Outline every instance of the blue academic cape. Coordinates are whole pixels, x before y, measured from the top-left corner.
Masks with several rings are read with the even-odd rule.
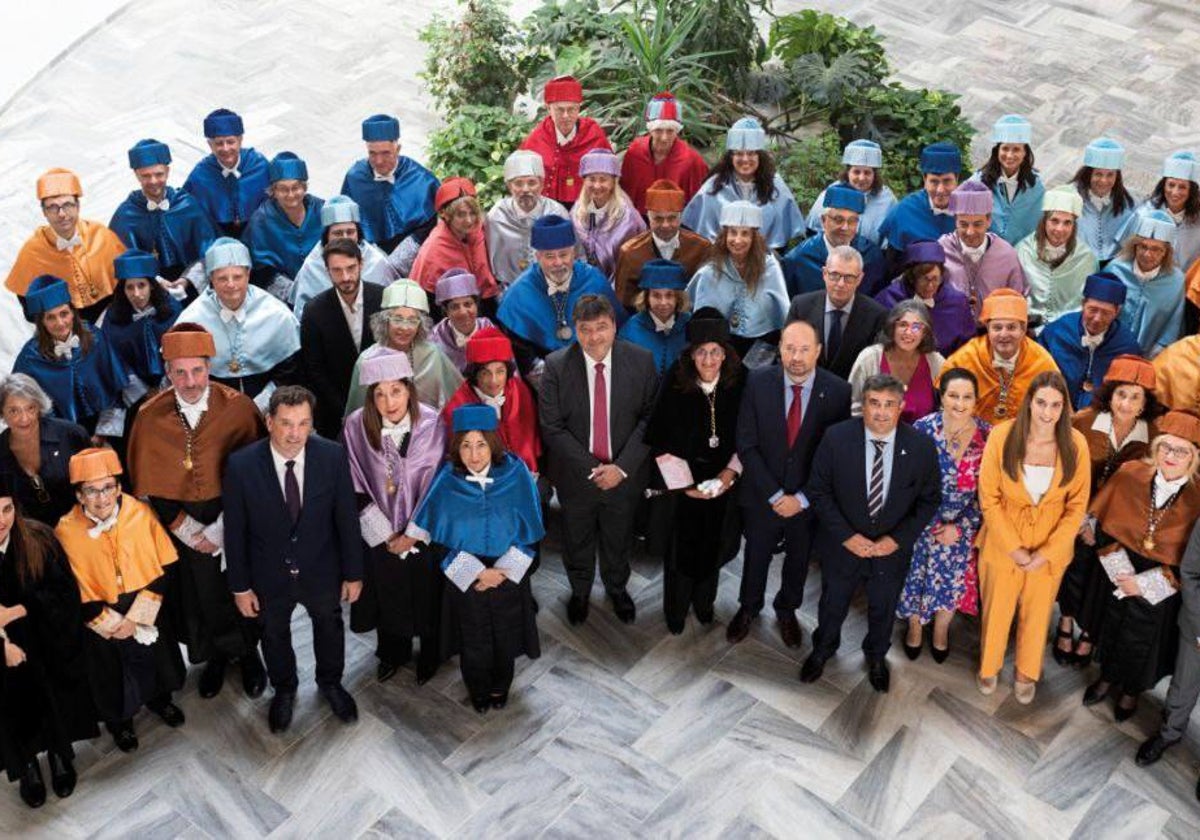
[[[1084,376],[1087,371],[1089,351],[1081,345],[1084,332],[1081,311],[1077,310],[1065,313],[1047,325],[1036,339],[1054,358],[1069,387],[1073,407],[1078,410],[1090,406],[1094,391],[1098,390],[1113,359],[1122,354],[1141,355],[1141,349],[1134,334],[1119,319],[1115,319],[1109,328],[1103,341],[1092,355],[1091,379],[1093,391],[1083,389]]]
[[[434,197],[440,183],[431,172],[409,157],[401,156],[394,172],[394,184],[374,180],[374,172],[366,160],[362,159],[353,164],[346,174],[341,189],[341,194],[350,197],[359,205],[364,239],[377,243],[405,237],[435,216]]]
[[[1131,263],[1126,260],[1113,260],[1105,269],[1120,278],[1126,286],[1127,296],[1119,317],[1136,337],[1143,356],[1150,358],[1181,337],[1183,325],[1184,276],[1178,268],[1160,273],[1150,281],[1142,282],[1134,275]]]
[[[527,268],[505,292],[497,312],[497,318],[502,326],[513,335],[535,346],[543,356],[569,345],[575,340],[572,317],[574,307],[579,298],[587,293],[607,296],[613,304],[619,328],[628,317],[625,309],[617,299],[611,285],[599,270],[576,259],[563,311],[571,334],[567,339],[559,339],[556,334],[558,326],[556,310],[548,292],[548,286],[539,264],[535,262]]]
[[[305,217],[299,228],[294,225],[273,198],[265,202],[252,214],[243,236],[251,252],[252,260],[256,270],[268,269],[292,279],[296,277],[307,256],[321,239],[324,230],[320,218],[324,200],[311,195],[304,197]]]
[[[1122,233],[1136,211],[1133,203],[1128,204],[1120,215],[1115,214],[1111,203],[1099,212],[1085,195],[1083,202],[1083,211],[1077,222],[1079,238],[1084,241],[1102,263],[1114,258],[1120,249]]]
[[[880,246],[881,241],[880,228],[889,211],[897,204],[897,199],[891,189],[885,185],[876,194],[868,193],[864,194],[865,206],[863,213],[859,215],[858,234]],[[818,236],[823,232],[821,218],[827,188],[818,195],[810,209],[806,222],[811,235]],[[828,186],[848,186],[842,182],[835,181]]]
[[[135,374],[147,387],[155,387],[161,380],[165,373],[161,355],[161,337],[176,321],[182,310],[180,302],[168,296],[167,300],[168,316],[160,320],[157,314],[124,323],[113,322],[111,306],[107,311],[100,328],[128,373]]]
[[[105,335],[85,323],[83,328],[92,334],[93,342],[91,350],[85,355],[76,347],[70,359],[46,359],[39,351],[36,337],[32,338],[23,346],[14,363],[13,372],[27,374],[35,380],[51,399],[55,416],[77,423],[94,419],[105,409],[122,405],[122,390],[128,381],[128,375]]]
[[[536,484],[529,470],[521,460],[506,452],[501,463],[490,467],[487,477],[491,482],[484,487],[471,481],[448,461],[439,469],[411,520],[429,534],[429,541],[449,548],[444,565],[449,565],[457,551],[465,551],[479,558],[497,558],[514,546],[532,558],[536,545],[545,534]]]
[[[946,214],[934,214],[927,193],[922,188],[907,195],[895,205],[880,228],[881,237],[891,249],[902,251],[912,242],[923,240],[936,241],[943,235],[953,232],[955,228],[954,216]]]
[[[800,293],[825,290],[823,270],[828,254],[824,234],[821,232],[794,247],[781,259],[789,296],[794,297]],[[863,258],[863,281],[859,292],[873,297],[884,288],[885,282],[883,254],[874,242],[860,235],[856,235],[850,244]]]
[[[183,190],[197,200],[212,221],[219,225],[245,224],[266,198],[269,185],[268,161],[262,154],[249,147],[244,147],[237,167],[241,177],[222,176],[222,168],[214,155],[210,154],[200,161],[191,172],[183,186]]]
[[[169,210],[148,211],[146,206],[147,198],[141,190],[133,191],[117,208],[109,224],[110,228],[126,246],[155,254],[161,270],[172,268],[185,269],[201,259],[218,234],[212,222],[196,199],[181,190],[167,187],[165,197],[169,204]]]
[[[762,209],[762,220],[761,233],[769,249],[781,250],[791,240],[804,235],[806,228],[805,220],[790,190],[777,173],[774,180],[774,193],[772,199],[765,204],[760,204],[755,197],[750,200]],[[712,242],[720,232],[720,216],[722,208],[729,203],[744,199],[732,180],[714,195],[711,191],[715,181],[715,176],[709,178],[687,204],[682,214],[682,225]]]
[[[1034,232],[1043,212],[1042,207],[1045,190],[1044,184],[1035,170],[1035,181],[1032,187],[1022,185],[1011,202],[1007,190],[1002,184],[998,183],[992,189],[994,202],[993,207],[991,230],[1013,246],[1030,234]],[[982,180],[977,172],[973,179]]]
[[[654,357],[657,373],[660,379],[673,362],[677,359],[687,343],[685,332],[686,326],[691,317],[690,313],[677,313],[672,328],[666,333],[657,332],[649,310],[637,313],[626,322],[619,332],[618,337],[631,342],[651,352]]]

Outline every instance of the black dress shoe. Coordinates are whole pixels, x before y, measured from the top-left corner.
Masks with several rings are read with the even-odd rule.
[[[777,614],[777,619],[781,638],[785,645],[790,648],[797,648],[801,646],[802,642],[802,630],[798,621],[793,613],[790,612],[782,614]]]
[[[1111,684],[1102,680],[1098,680],[1087,687],[1082,699],[1083,706],[1093,706],[1103,701],[1108,695]]]
[[[480,714],[485,714],[491,707],[491,701],[489,697],[485,697],[483,698],[471,698],[471,702],[475,711]]]
[[[922,645],[910,646],[906,640],[903,644],[903,649],[906,656],[909,660],[914,661],[918,659],[922,651]]]
[[[46,789],[38,760],[36,756],[26,767],[20,776],[19,789],[20,796],[27,806],[34,808],[42,807],[46,800]]]
[[[416,681],[418,685],[423,685],[430,681],[438,670],[439,664],[436,659],[430,660],[418,655],[416,670]]]
[[[577,625],[581,624],[587,620],[589,609],[589,603],[587,599],[580,596],[572,595],[569,600],[567,606],[567,617],[571,625]]]
[[[105,724],[110,732],[118,749],[122,752],[129,753],[138,749],[139,743],[132,724],[131,719],[113,724]]]
[[[1200,779],[1198,779],[1195,793],[1196,795],[1197,800],[1200,801]]]
[[[950,652],[949,648],[941,649],[931,646],[931,656],[937,664],[943,664],[947,659]]]
[[[207,662],[202,672],[199,682],[198,693],[202,698],[211,699],[221,692],[224,683],[227,661],[224,657],[214,657]]]
[[[677,621],[667,620],[666,623],[668,630],[672,635],[681,635],[685,628],[685,622],[681,621],[675,622]]]
[[[727,641],[734,644],[742,642],[748,635],[751,624],[755,616],[743,607],[739,607],[738,611],[730,622],[727,629]]]
[[[358,719],[357,701],[339,684],[320,687],[320,693],[328,703],[335,716],[344,723],[351,723]]]
[[[490,697],[490,704],[493,709],[502,709],[506,707],[508,700],[508,692],[506,691],[500,694],[492,694]]]
[[[388,680],[398,672],[399,668],[397,664],[381,660],[377,666],[377,682],[384,682]]]
[[[168,699],[164,701],[152,701],[147,703],[146,707],[163,721],[168,726],[172,728],[176,728],[182,725],[185,721],[185,716],[181,709]]]
[[[1055,640],[1052,645],[1052,655],[1055,662],[1061,666],[1073,666],[1076,662],[1076,656],[1073,649],[1073,631],[1065,631],[1059,628],[1056,631]],[[1068,640],[1071,645],[1071,649],[1064,649],[1059,646],[1059,640]]]
[[[801,668],[799,677],[801,682],[808,683],[812,683],[821,678],[826,660],[825,658],[813,653],[806,659]]]
[[[295,691],[285,691],[277,690],[272,699],[269,710],[268,720],[271,733],[281,733],[287,730],[292,723],[296,695]]]
[[[890,672],[885,659],[880,658],[868,660],[868,678],[871,685],[875,691],[882,693],[887,693],[890,686]]]
[[[615,614],[622,623],[631,624],[635,621],[636,615],[636,610],[634,602],[626,590],[612,593],[610,596]]]
[[[1131,697],[1122,693],[1115,706],[1114,711],[1114,719],[1118,722],[1123,722],[1132,717],[1136,713],[1138,705],[1136,696]],[[1128,705],[1129,699],[1132,699],[1132,705]]]
[[[701,624],[708,625],[714,621],[714,611],[712,605],[710,605],[704,608],[694,608],[694,614],[696,618]]]
[[[48,753],[48,761],[51,772],[51,785],[56,795],[60,798],[66,798],[72,794],[76,784],[77,776],[71,758],[61,756],[51,749]]]
[[[255,648],[249,653],[242,656],[239,662],[242,674],[242,684],[245,695],[253,699],[261,696],[265,690],[267,683],[267,677],[264,665],[258,652]]]
[[[1160,734],[1156,734],[1141,744],[1136,754],[1135,763],[1139,766],[1145,767],[1153,764],[1160,760],[1165,750],[1174,745],[1177,741],[1165,741]]]

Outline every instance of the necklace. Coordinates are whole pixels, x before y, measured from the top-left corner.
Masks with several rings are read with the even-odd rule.
[[[1182,486],[1173,492],[1165,501],[1162,507],[1156,508],[1155,503],[1155,481],[1156,475],[1149,483],[1149,497],[1147,527],[1141,545],[1144,551],[1151,552],[1155,550],[1157,546],[1155,535],[1159,522],[1183,490]]]
[[[185,437],[184,446],[184,458],[181,464],[185,470],[190,471],[194,468],[193,451],[193,430],[188,422],[179,405],[178,401],[175,402],[176,415],[179,419],[184,430]],[[200,414],[200,420],[197,425],[202,421],[206,413]]]
[[[964,427],[952,433],[944,424],[943,431],[947,439],[947,448],[953,457],[955,457],[968,446],[973,436],[975,425],[973,421],[969,421]],[[967,436],[970,432],[971,436]]]
[[[721,442],[717,433],[716,416],[716,391],[714,387],[713,392],[705,394],[709,409],[709,424],[710,436],[708,440],[708,446],[714,449],[718,447]]]
[[[994,411],[995,416],[999,418],[1005,418],[1009,412],[1007,402],[1013,378],[1013,373],[1009,372],[1002,368],[996,368],[1000,383],[1000,386],[997,405]]]
[[[567,292],[557,292],[550,295],[551,302],[554,308],[557,327],[555,334],[556,338],[561,341],[568,341],[571,337],[571,329],[567,322],[566,310],[567,304]]]

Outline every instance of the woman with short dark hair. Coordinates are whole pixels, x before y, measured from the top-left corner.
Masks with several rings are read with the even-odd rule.
[[[99,329],[107,338],[129,375],[129,392],[132,402],[159,388],[165,374],[160,348],[162,335],[174,324],[182,310],[181,304],[157,282],[158,268],[155,255],[131,249],[124,253],[113,262],[117,284],[112,301],[102,317]]]

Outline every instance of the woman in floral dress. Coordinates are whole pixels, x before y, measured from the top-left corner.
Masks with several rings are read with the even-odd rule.
[[[942,663],[949,654],[948,629],[957,609],[974,616],[978,611],[978,594],[973,545],[982,520],[977,493],[977,484],[983,451],[991,427],[987,422],[974,416],[978,386],[974,375],[960,367],[943,371],[940,382],[941,410],[920,419],[913,426],[933,438],[937,447],[942,478],[942,501],[937,515],[918,538],[897,612],[908,624],[904,646],[907,657],[915,660],[921,653],[923,627],[932,620],[931,653],[936,662]]]

